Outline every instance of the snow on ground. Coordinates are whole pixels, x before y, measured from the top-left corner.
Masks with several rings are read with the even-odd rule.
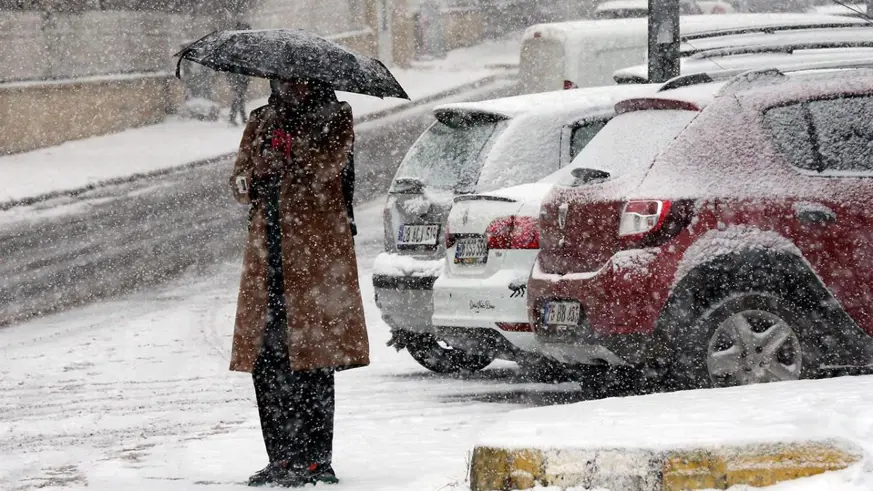
[[[73,490],[201,490],[207,482],[219,489],[241,489],[248,475],[266,464],[250,376],[227,371],[240,264],[235,262],[217,267],[212,275],[193,277],[162,288],[46,317],[0,330],[0,489],[11,491],[39,488]],[[385,346],[390,334],[373,302],[370,265],[381,246],[381,199],[357,209],[362,234],[356,237],[364,300],[372,350],[372,366],[338,374],[335,467],[343,482],[333,489],[367,491],[465,489],[466,463],[479,430],[516,405],[492,403],[489,395],[499,401],[575,390],[574,384],[547,386],[518,382],[513,364],[497,363],[481,374],[465,379],[432,375],[421,368],[406,354]]]
[[[223,121],[227,111],[223,111],[221,122],[204,122],[170,118],[164,123],[123,131],[118,133],[69,142],[57,146],[20,154],[0,157],[0,179],[4,184],[0,190],[0,203],[35,197],[66,190],[76,189],[110,180],[177,167],[193,162],[234,152],[238,148],[242,130]],[[499,69],[488,66],[519,59],[520,36],[511,36],[506,39],[452,51],[446,60],[417,63],[412,69],[391,69],[395,76],[411,97],[413,103],[469,84],[499,73]],[[385,100],[361,95],[341,93],[340,98],[349,101],[357,117],[395,108],[411,102],[398,99]],[[265,103],[264,99],[248,104],[252,108]]]

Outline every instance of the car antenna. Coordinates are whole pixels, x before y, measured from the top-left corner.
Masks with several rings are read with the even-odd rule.
[[[865,12],[862,12],[861,10],[854,7],[839,0],[831,0],[836,4],[845,8],[852,12],[857,14],[869,23],[873,24],[873,18]]]

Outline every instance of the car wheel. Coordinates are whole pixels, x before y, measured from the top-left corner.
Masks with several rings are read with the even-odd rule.
[[[704,310],[686,332],[678,332],[674,337],[678,351],[675,355],[672,377],[680,388],[724,387],[793,380],[809,378],[816,373],[816,348],[804,338],[807,315],[798,307],[774,295],[763,293],[743,293],[735,295],[727,295]]]
[[[446,374],[453,373],[472,373],[483,369],[496,359],[494,353],[473,353],[453,348],[445,342],[438,340],[433,334],[422,334],[407,342],[406,347],[411,356],[423,367],[436,373]]]

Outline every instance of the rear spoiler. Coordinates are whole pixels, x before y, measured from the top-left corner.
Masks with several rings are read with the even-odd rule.
[[[433,111],[435,118],[440,122],[446,125],[454,128],[483,123],[491,123],[509,119],[506,115],[481,111],[473,109],[440,108]]]
[[[454,197],[454,203],[465,201],[475,201],[479,200],[486,201],[507,202],[510,203],[517,202],[517,200],[510,198],[498,196],[479,194],[468,194]]]

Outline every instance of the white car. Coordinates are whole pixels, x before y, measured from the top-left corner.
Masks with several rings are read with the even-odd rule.
[[[433,286],[433,313],[430,322],[440,338],[458,350],[521,362],[537,359],[537,342],[528,320],[526,290],[527,280],[538,251],[538,234],[536,224],[541,201],[550,190],[550,185],[532,182],[512,185],[497,189],[456,196],[446,222],[445,243],[445,266]],[[572,91],[577,94],[577,111],[561,116],[555,111],[554,116],[569,120],[605,121],[614,117],[614,102],[627,98],[648,96],[656,92],[661,85],[643,85],[643,91],[630,93],[622,90],[623,86],[600,87]],[[587,93],[587,103],[582,107],[578,103]],[[501,172],[513,173],[513,166],[506,166]],[[554,128],[560,128],[565,122],[556,119]],[[536,133],[544,128],[528,128],[527,132]],[[495,158],[512,159],[518,156],[504,155]],[[562,139],[556,134],[553,139],[555,144]],[[593,135],[582,135],[588,143]]]
[[[398,169],[387,197],[384,213],[385,250],[374,262],[373,282],[377,306],[392,332],[391,346],[407,350],[416,361],[429,370],[440,373],[481,370],[504,352],[496,347],[503,338],[498,335],[472,340],[458,334],[451,324],[445,329],[432,324],[432,289],[445,264],[445,222],[457,195],[484,193],[536,181],[569,164],[575,156],[614,115],[613,104],[622,98],[652,95],[659,85],[627,85],[527,95],[479,102],[451,104],[434,109],[436,121],[411,148]]]

